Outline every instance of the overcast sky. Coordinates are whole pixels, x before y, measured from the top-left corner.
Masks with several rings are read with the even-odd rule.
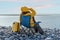
[[[36,12],[38,16],[38,14],[60,14],[60,6],[60,0],[0,0],[0,14],[20,14],[20,9],[22,6],[26,6],[30,8],[31,6],[34,10],[35,9]],[[59,15],[55,16],[57,15],[53,16],[40,16],[39,18],[35,18],[38,20],[42,22],[41,25],[41,27],[51,27],[49,28],[55,27],[59,28],[60,26],[60,21],[59,23],[60,18],[60,15],[58,16]],[[14,21],[18,21],[19,17],[3,17],[5,16],[1,17],[0,15],[0,25],[10,25],[11,26]]]
[[[60,12],[60,0],[0,0],[0,14],[19,14],[20,13],[20,9],[22,6],[26,6],[30,8],[31,6],[34,10],[35,8],[36,13],[39,14],[54,14],[52,13],[57,14],[55,13],[59,14]]]

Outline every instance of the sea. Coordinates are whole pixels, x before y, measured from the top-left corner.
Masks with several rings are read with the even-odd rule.
[[[58,28],[59,30],[60,26],[60,14],[52,14],[50,15],[39,15],[35,16],[36,23],[37,22],[41,21],[40,22],[42,23],[39,23],[42,28],[52,28],[50,29],[54,28]],[[0,26],[6,26],[4,27],[12,26],[12,23],[15,22],[19,22],[20,21],[19,18],[21,17],[17,16],[0,16]]]

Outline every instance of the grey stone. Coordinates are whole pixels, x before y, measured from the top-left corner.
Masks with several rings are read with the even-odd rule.
[[[5,40],[11,40],[9,38],[5,38]]]
[[[2,32],[1,30],[0,35],[2,35],[3,37],[4,34],[3,30]]]
[[[18,40],[20,39],[14,38],[14,40]]]
[[[23,40],[23,37],[19,37],[20,40]]]
[[[9,37],[10,40],[13,40],[14,38],[14,36]]]

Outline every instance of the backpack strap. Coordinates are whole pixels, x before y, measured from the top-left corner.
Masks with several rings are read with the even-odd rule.
[[[34,23],[36,23],[34,16],[33,19]]]

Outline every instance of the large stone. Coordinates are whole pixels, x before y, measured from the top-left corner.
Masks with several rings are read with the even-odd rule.
[[[0,35],[4,36],[2,35],[6,34],[2,31],[0,33]]]
[[[5,40],[11,40],[9,38],[5,38]]]

